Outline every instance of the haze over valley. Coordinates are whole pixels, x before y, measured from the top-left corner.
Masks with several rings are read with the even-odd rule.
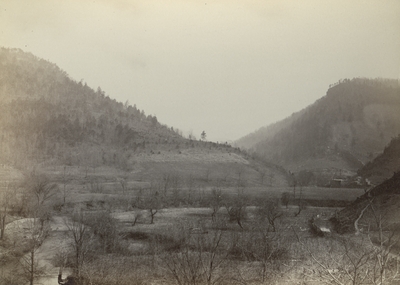
[[[0,285],[42,284],[77,285],[139,285],[172,284],[185,285],[332,284],[383,285],[400,284],[400,100],[399,68],[400,64],[400,3],[396,1],[269,1],[139,1],[135,0],[67,1],[0,1],[0,169]]]

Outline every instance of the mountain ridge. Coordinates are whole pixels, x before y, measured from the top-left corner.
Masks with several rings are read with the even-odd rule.
[[[325,96],[319,99],[313,104],[283,120],[272,125],[263,128],[235,142],[237,146],[246,148],[258,155],[282,165],[291,171],[312,170],[320,172],[330,168],[330,177],[341,170],[348,170],[355,174],[358,169],[381,152],[393,136],[397,136],[400,132],[400,86],[397,79],[376,79],[356,78],[342,80],[335,84],[330,86]],[[249,144],[249,137],[252,137],[253,143]],[[259,135],[259,139],[255,138]]]
[[[281,169],[276,169],[252,158],[231,145],[184,138],[177,129],[161,124],[154,115],[147,115],[135,105],[124,104],[112,99],[99,87],[95,91],[82,81],[78,82],[70,78],[67,73],[54,64],[18,49],[0,48],[0,163],[21,169],[34,168],[41,166],[49,173],[54,173],[50,168],[60,169],[64,166],[74,166],[93,176],[99,176],[95,169],[108,168],[110,172],[140,180],[146,176],[149,180],[171,175],[191,177],[206,185],[210,183],[236,183],[236,171],[243,172],[244,168],[255,185],[259,185],[259,176],[266,171],[275,173],[277,184],[285,184],[285,175]]]

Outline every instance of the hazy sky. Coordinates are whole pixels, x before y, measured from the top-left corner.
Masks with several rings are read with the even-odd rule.
[[[95,90],[99,85],[110,97],[122,102],[128,101],[149,114],[156,115],[160,122],[193,134],[199,138],[202,131],[206,131],[209,141],[235,140],[263,126],[279,120],[305,107],[324,95],[330,84],[344,78],[363,77],[379,77],[400,78],[400,0],[295,0],[291,1],[269,0],[76,0],[0,0],[0,46],[20,48],[55,63],[77,81],[83,80]]]

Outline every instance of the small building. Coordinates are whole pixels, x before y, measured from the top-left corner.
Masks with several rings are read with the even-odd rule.
[[[331,179],[330,183],[329,184],[330,187],[333,188],[340,188],[342,186],[343,180],[344,179]]]

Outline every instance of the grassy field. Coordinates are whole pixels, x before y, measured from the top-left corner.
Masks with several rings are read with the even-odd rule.
[[[319,284],[331,271],[345,283],[353,281],[340,272],[341,268],[350,269],[352,262],[344,257],[348,248],[361,248],[364,252],[354,251],[356,258],[367,252],[373,261],[374,255],[369,250],[375,246],[367,239],[367,235],[355,236],[351,234],[340,236],[334,233],[328,220],[342,207],[364,193],[364,189],[342,188],[296,187],[295,191],[280,181],[279,175],[268,177],[268,171],[261,184],[260,173],[253,168],[236,168],[236,163],[216,164],[209,168],[203,163],[188,162],[183,171],[179,172],[173,162],[151,162],[147,161],[128,173],[109,167],[63,167],[55,165],[43,166],[47,175],[58,185],[51,199],[43,201],[38,212],[48,230],[46,238],[35,250],[35,258],[45,270],[36,278],[42,284],[55,284],[60,266],[65,267],[63,271],[73,273],[76,252],[71,227],[72,222],[85,228],[87,233],[84,237],[85,259],[81,265],[81,274],[89,284],[103,285],[116,284],[283,284]],[[0,272],[0,282],[7,276],[13,272],[22,272],[21,261],[29,257],[27,238],[29,234],[29,226],[25,225],[27,218],[14,214],[7,217],[6,237],[0,244],[0,259],[6,271]],[[314,232],[310,226],[316,217],[330,227],[331,233],[324,236]],[[5,169],[3,178],[12,173],[16,180],[27,177],[15,170]],[[280,202],[284,192],[290,193],[290,200],[287,207]],[[63,264],[59,262],[60,254],[67,261]],[[19,198],[25,195],[21,186]],[[152,223],[151,211],[155,212]],[[8,190],[4,183],[3,191]]]
[[[356,188],[330,188],[318,187],[303,187],[302,188],[296,187],[295,194],[296,192],[296,199],[302,198],[312,200],[336,200],[351,201],[355,199],[364,193],[364,189]],[[294,195],[293,187],[247,187],[249,188],[244,188],[247,194],[254,197],[265,196],[272,198],[281,198],[282,193],[288,192]],[[236,189],[235,188],[226,189],[226,191],[230,193],[235,193]]]
[[[118,231],[122,243],[131,257],[141,259],[147,264],[146,270],[154,271],[159,273],[149,277],[147,272],[140,270],[136,273],[145,284],[176,284],[165,270],[164,260],[156,260],[155,264],[151,264],[150,260],[154,257],[152,251],[154,249],[156,240],[161,244],[156,245],[161,248],[175,246],[185,232],[189,232],[193,229],[200,229],[200,232],[192,235],[204,238],[212,237],[219,231],[211,221],[211,208],[170,208],[162,209],[155,219],[155,224],[150,224],[146,211],[143,211],[143,217],[134,227],[132,223],[134,211],[115,211],[112,215],[117,223]],[[39,279],[42,284],[56,284],[58,269],[53,262],[56,255],[61,250],[68,248],[68,229],[65,225],[66,216],[53,216],[51,220],[51,233],[38,251],[37,255],[42,265],[47,267],[46,275]],[[302,212],[298,217],[294,218],[295,208],[282,209],[283,214],[277,225],[285,243],[295,239],[294,232],[303,238],[311,238],[310,232],[306,230],[309,218],[318,214],[327,216],[333,213],[335,209],[319,208],[311,207]],[[224,224],[222,232],[224,247],[230,246],[232,240],[245,233],[250,234],[255,232],[254,226],[262,227],[267,225],[263,223],[254,224],[254,207],[249,207],[243,223],[243,229],[239,228],[237,224],[229,222],[225,210],[221,209],[218,215],[219,221]],[[242,278],[248,279],[248,284],[262,284],[258,281],[257,270],[248,271],[247,267],[250,263],[240,259],[234,262],[226,262],[227,269],[232,266],[232,271],[228,273],[227,280],[231,280],[232,284],[240,284],[232,280],[236,277],[233,268],[241,271]],[[285,284],[295,284],[297,269],[291,268],[291,276]],[[289,260],[294,260],[292,266],[296,267],[296,260],[300,260],[302,256],[292,255]],[[20,221],[9,225],[11,229],[17,227]]]

